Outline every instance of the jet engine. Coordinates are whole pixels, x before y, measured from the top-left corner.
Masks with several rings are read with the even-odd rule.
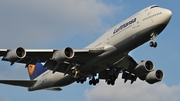
[[[138,76],[143,76],[152,71],[153,71],[154,67],[154,65],[152,61],[148,60],[147,61],[143,61],[139,63],[138,64],[135,68],[134,73]]]
[[[147,74],[146,78],[146,82],[150,83],[148,84],[153,84],[157,82],[162,80],[163,76],[163,72],[160,70],[155,70],[157,71],[153,71]]]
[[[74,52],[72,48],[68,47],[65,48],[54,52],[52,59],[56,61],[56,62],[60,62],[70,59],[74,57]]]
[[[7,52],[7,54],[3,59],[8,61],[13,62],[19,61],[25,57],[26,56],[26,52],[24,48],[20,47],[19,47],[17,48],[16,48]]]

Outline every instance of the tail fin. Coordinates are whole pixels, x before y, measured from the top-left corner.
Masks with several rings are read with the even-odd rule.
[[[28,71],[30,79],[31,80],[33,80],[41,74],[45,72],[47,69],[46,70],[40,62],[38,62],[34,65],[35,64],[29,64],[28,67]]]

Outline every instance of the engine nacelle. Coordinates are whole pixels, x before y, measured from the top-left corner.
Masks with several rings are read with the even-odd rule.
[[[8,61],[13,62],[19,61],[25,57],[26,56],[26,52],[24,48],[20,47],[16,48],[12,50],[8,51],[8,52],[4,58],[2,58]]]
[[[155,70],[157,71],[153,71],[149,73],[148,74],[146,77],[146,82],[150,83],[148,84],[153,84],[157,82],[162,80],[163,76],[164,76],[162,71],[160,70]]]
[[[68,47],[65,48],[54,52],[52,59],[56,61],[57,62],[62,62],[66,60],[70,59],[74,57],[74,52],[72,48]]]
[[[138,76],[143,76],[152,71],[153,71],[154,67],[154,65],[152,61],[148,60],[146,61],[145,61],[138,63],[138,64],[135,68],[134,73]]]

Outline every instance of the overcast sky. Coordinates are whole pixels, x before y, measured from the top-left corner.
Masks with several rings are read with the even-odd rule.
[[[173,14],[171,21],[164,31],[156,39],[158,44],[157,48],[150,48],[148,43],[141,46],[131,52],[130,55],[138,62],[142,60],[149,60],[153,61],[155,65],[155,69],[161,69],[165,75],[163,81],[153,85],[150,85],[143,81],[138,80],[132,85],[128,82],[124,84],[120,74],[115,86],[108,86],[103,80],[96,86],[90,86],[87,81],[84,85],[75,83],[66,87],[62,87],[63,90],[59,92],[47,91],[45,90],[30,92],[25,88],[0,84],[0,101],[30,101],[34,100],[47,101],[107,101],[145,101],[180,101],[180,79],[179,81],[180,73],[180,67],[178,63],[180,63],[180,35],[179,33],[180,19],[179,5],[180,1],[176,0],[147,0],[149,1],[141,0],[137,1],[137,0],[132,1],[124,0],[0,0],[0,48],[5,48],[12,49],[19,46],[30,49],[60,49],[69,46],[75,48],[82,48],[89,44],[109,29],[140,10],[151,5],[155,4],[171,10]],[[27,72],[24,65],[16,64],[12,66],[8,63],[0,60],[0,79],[29,79]]]

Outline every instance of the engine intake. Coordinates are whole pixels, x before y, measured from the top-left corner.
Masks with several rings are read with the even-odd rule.
[[[65,48],[54,52],[52,59],[56,61],[56,62],[60,62],[70,59],[74,57],[74,52],[72,48],[68,47]]]
[[[134,71],[137,76],[143,76],[152,71],[153,71],[154,67],[154,65],[152,61],[148,60],[146,61],[144,61],[137,64],[139,65],[136,66]]]
[[[163,76],[164,76],[162,71],[160,70],[155,70],[157,71],[153,71],[149,73],[148,74],[146,77],[146,82],[150,83],[148,84],[153,84],[157,82],[162,80]]]
[[[8,52],[4,58],[2,59],[4,59],[11,62],[15,62],[19,61],[25,57],[26,56],[26,52],[24,48],[20,47],[16,48],[12,50],[8,51]]]

